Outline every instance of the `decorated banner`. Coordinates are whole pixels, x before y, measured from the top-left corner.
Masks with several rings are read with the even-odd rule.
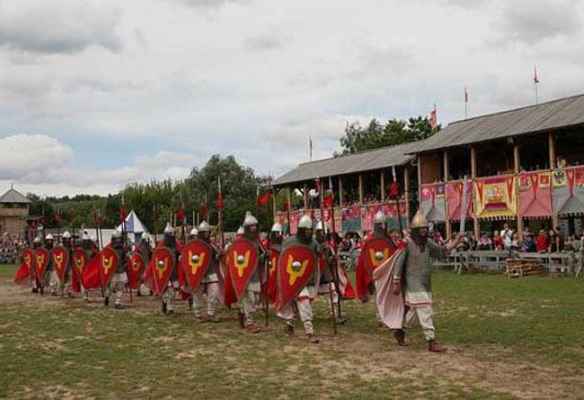
[[[277,272],[278,290],[277,294],[278,298],[276,308],[280,310],[296,297],[301,290],[305,287],[317,267],[317,260],[315,252],[308,246],[301,244],[289,245],[281,254],[278,260]]]
[[[568,167],[564,169],[557,169],[552,172],[553,200],[553,212],[564,216],[584,214],[584,166],[577,167]]]
[[[515,187],[515,177],[511,176],[498,176],[500,177],[477,178],[474,185],[475,208],[477,217],[482,218],[500,218],[502,219],[516,216],[517,206],[517,199]]]
[[[258,249],[254,243],[244,238],[238,238],[228,248],[225,259],[233,287],[238,300],[240,300],[245,295],[245,291],[250,280],[253,274],[258,267],[259,259]]]
[[[342,214],[342,219],[341,226],[343,232],[356,232],[362,230],[361,207],[356,205],[348,208],[343,208],[341,212]]]
[[[69,251],[62,246],[58,246],[51,250],[51,257],[53,262],[53,266],[62,284],[65,282],[65,275],[66,271],[69,261]]]
[[[463,194],[464,182],[462,181],[447,182],[445,189],[446,193],[446,200],[448,215],[448,219],[452,221],[458,221],[461,217],[461,210],[463,199]],[[472,192],[473,188],[471,179],[467,179],[466,192],[467,205],[466,210],[466,218],[470,220],[473,216],[473,209]]]
[[[433,184],[425,184],[421,185],[420,200],[420,207],[427,220],[433,222],[442,222],[446,220],[445,185],[442,183],[435,183]]]
[[[552,180],[550,172],[524,172],[519,175],[518,179],[519,199],[518,212],[521,217],[530,218],[535,218],[550,217],[552,214],[552,207],[551,182]]]

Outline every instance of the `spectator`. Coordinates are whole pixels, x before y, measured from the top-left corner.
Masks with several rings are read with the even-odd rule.
[[[511,244],[510,249],[514,251],[519,251],[521,248],[521,244],[517,233],[513,233],[512,236]]]
[[[503,242],[501,237],[499,233],[499,231],[495,230],[493,233],[492,245],[495,251],[496,250],[503,250]]]
[[[486,233],[482,233],[482,234],[479,240],[477,247],[478,250],[491,250],[492,248],[492,242],[491,240]]]
[[[543,253],[548,251],[549,247],[549,239],[547,234],[545,230],[541,229],[538,236],[536,240],[536,251],[539,253]]]
[[[501,232],[500,235],[502,239],[503,243],[503,247],[507,250],[508,250],[512,247],[513,241],[513,231],[508,227],[510,226],[506,223],[504,224],[504,228]]]
[[[528,233],[524,235],[524,240],[522,244],[521,249],[523,252],[536,252],[536,244],[534,240],[532,235],[528,232]]]

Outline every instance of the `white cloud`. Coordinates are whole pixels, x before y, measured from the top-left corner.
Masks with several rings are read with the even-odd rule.
[[[115,30],[120,20],[120,13],[118,9],[102,6],[99,1],[93,0],[82,1],[70,0],[50,1],[19,0],[12,2],[5,1],[0,3],[0,45],[13,49],[28,52],[44,54],[72,54],[80,52],[91,46],[99,46],[114,51],[120,51],[123,42]]]

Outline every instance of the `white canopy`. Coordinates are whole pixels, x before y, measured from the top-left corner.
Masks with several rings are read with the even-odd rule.
[[[148,233],[147,229],[144,226],[134,211],[133,209],[127,216],[125,220],[125,231],[129,233],[137,234],[142,233]],[[122,231],[122,225],[120,224],[117,228],[117,230]]]

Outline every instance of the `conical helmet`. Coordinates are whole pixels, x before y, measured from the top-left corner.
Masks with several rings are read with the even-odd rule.
[[[170,223],[168,221],[163,232],[163,233],[169,235],[174,235],[174,230]]]
[[[277,222],[275,223],[274,223],[271,229],[272,232],[282,233],[283,232],[283,228],[281,224]]]
[[[199,225],[198,230],[200,232],[210,232],[210,226],[207,222],[203,220]]]
[[[243,226],[245,227],[249,226],[256,225],[258,224],[258,220],[252,215],[250,211],[247,211],[244,219]]]
[[[191,237],[192,236],[196,236],[198,235],[198,231],[196,227],[193,227],[190,232]]]
[[[300,220],[297,228],[312,229],[313,225],[311,217],[307,215],[304,215]]]
[[[412,220],[410,227],[411,229],[420,228],[426,228],[428,227],[428,223],[425,217],[419,209]]]
[[[385,223],[385,216],[382,210],[380,210],[375,214],[374,219],[374,224],[381,224]]]

